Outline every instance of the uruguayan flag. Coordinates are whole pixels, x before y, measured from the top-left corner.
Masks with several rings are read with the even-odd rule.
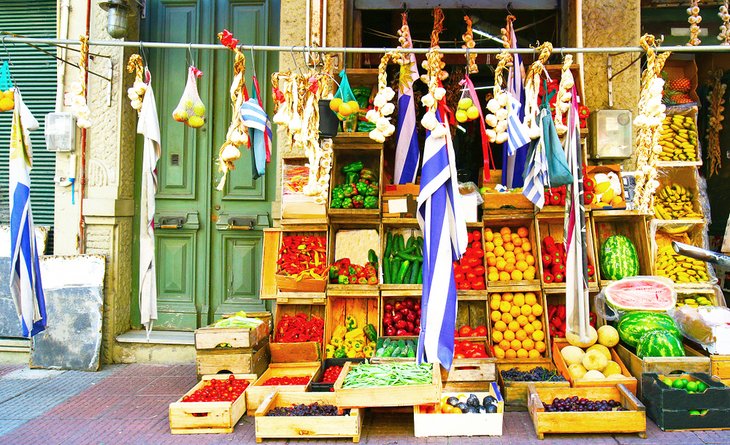
[[[394,180],[395,184],[415,183],[420,159],[420,149],[418,143],[416,114],[413,93],[413,82],[419,78],[418,70],[415,55],[410,52],[407,56],[409,63],[401,67],[398,96],[397,144],[395,157]]]
[[[241,106],[241,121],[250,129],[249,136],[251,143],[251,147],[253,158],[253,177],[256,179],[264,175],[266,163],[266,142],[267,138],[270,140],[272,136],[271,124],[266,113],[259,104],[257,100],[252,97]]]

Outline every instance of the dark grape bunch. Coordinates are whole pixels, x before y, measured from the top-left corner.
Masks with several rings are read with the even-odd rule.
[[[585,411],[622,411],[626,409],[622,407],[620,402],[613,400],[608,400],[594,401],[574,396],[563,399],[559,398],[555,398],[551,404],[545,404],[545,412],[562,412]]]
[[[268,412],[266,416],[336,416],[349,414],[349,410],[345,410],[342,414],[339,413],[337,407],[332,405],[321,405],[316,402],[309,405],[301,404],[293,405],[290,407],[277,407]]]
[[[560,381],[566,381],[564,377],[556,371],[552,371],[542,367],[536,367],[529,371],[522,371],[515,368],[501,371],[502,378],[505,380],[514,381],[530,382],[547,381],[555,382]]]

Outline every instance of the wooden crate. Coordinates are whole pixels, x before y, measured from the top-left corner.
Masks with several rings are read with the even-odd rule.
[[[696,372],[701,373],[711,373],[711,363],[709,357],[690,355],[682,357],[646,357],[642,359],[623,345],[619,343],[615,348],[616,352],[632,375],[636,378],[639,384],[637,390],[637,395],[641,397],[642,393],[641,382],[643,373],[657,373],[661,374],[684,373]],[[692,354],[693,350],[689,349],[685,352]]]
[[[330,194],[336,186],[344,183],[345,175],[342,171],[342,167],[352,162],[361,161],[365,168],[371,169],[378,179],[379,188],[378,203],[378,209],[335,209],[328,206],[328,214],[331,221],[347,222],[366,219],[379,221],[381,209],[382,186],[383,146],[371,140],[367,134],[355,133],[344,133],[334,139],[330,186]],[[332,198],[330,195],[330,203]]]
[[[261,375],[266,369],[269,364],[271,353],[268,338],[264,338],[255,348],[230,348],[204,349],[196,351],[196,368],[198,377],[206,375],[223,373],[246,374],[254,374]]]
[[[457,298],[457,312],[455,340],[468,340],[472,339],[476,341],[481,340],[489,340],[488,323],[490,310],[488,306],[487,295],[482,291],[475,291],[481,293],[480,299]],[[459,328],[463,326],[468,326],[474,329],[480,326],[483,326],[488,330],[484,336],[476,336],[462,337],[459,332]]]
[[[356,297],[329,297],[326,309],[325,330],[325,343],[330,343],[333,332],[339,326],[346,326],[345,321],[348,316],[354,317],[357,323],[357,328],[362,328],[371,323],[379,334],[379,298],[366,296],[362,297]]]
[[[730,429],[730,388],[718,381],[713,379],[709,374],[697,373],[670,376],[674,378],[684,378],[690,381],[701,381],[707,385],[707,389],[701,393],[690,394],[685,390],[668,387],[659,380],[661,376],[655,373],[645,373],[642,380],[643,398],[649,416],[663,430],[693,430],[716,429]],[[690,415],[691,410],[709,411],[701,415]]]
[[[677,184],[686,188],[692,195],[693,211],[698,213],[703,214],[703,210],[699,200],[699,189],[698,180],[699,174],[695,166],[688,166],[684,167],[674,167],[661,169],[658,176],[659,185],[655,192],[657,196],[666,185]]]
[[[596,241],[595,245],[597,256],[599,255],[601,246],[606,239],[611,235],[620,234],[628,237],[632,242],[636,248],[639,261],[639,275],[651,275],[652,271],[652,264],[650,247],[646,222],[646,216],[637,213],[633,211],[610,211],[596,210],[591,213],[591,225]],[[599,266],[597,269],[601,287],[607,286],[611,281],[603,277]]]
[[[417,200],[420,190],[420,185],[416,184],[388,184],[383,187],[382,199],[383,217],[383,222],[393,223],[397,224],[404,219],[409,219],[416,220]]]
[[[528,396],[528,384],[532,384],[537,388],[565,388],[570,387],[570,381],[538,382],[529,382],[505,380],[501,372],[515,368],[521,371],[529,371],[539,366],[551,370],[556,370],[555,366],[550,359],[542,359],[541,362],[522,363],[518,362],[510,363],[501,363],[497,365],[498,381],[501,388],[505,405],[509,411],[526,411]]]
[[[287,385],[282,389],[288,392],[305,392],[309,390],[311,384],[318,379],[321,372],[320,362],[301,362],[297,363],[271,363],[269,367],[247,390],[247,399],[246,404],[248,415],[253,415],[265,397],[280,387],[271,385],[263,385],[269,378],[276,377],[309,377],[310,379],[306,385]]]
[[[577,433],[581,434],[590,433],[604,433],[608,434],[623,433],[638,433],[639,437],[646,438],[646,414],[644,405],[637,399],[635,395],[621,384],[611,387],[583,388],[539,388],[531,383],[528,387],[528,408],[538,439],[544,439],[545,433]],[[545,412],[544,403],[551,403],[554,398],[564,398],[574,396],[595,400],[611,400],[620,401],[626,411],[588,412]]]
[[[415,220],[409,220],[408,222],[390,223],[383,223],[382,227],[380,231],[381,235],[381,245],[378,253],[379,257],[380,269],[383,278],[383,282],[380,287],[382,291],[387,291],[393,295],[400,296],[399,290],[421,290],[423,285],[415,284],[394,284],[392,276],[389,283],[385,283],[384,258],[387,240],[389,234],[396,235],[404,235],[404,243],[408,243],[409,239],[413,237],[423,236]],[[405,277],[408,279],[411,277]]]
[[[356,264],[364,267],[368,261],[368,250],[371,249],[375,251],[378,256],[379,263],[381,262],[380,255],[381,238],[380,233],[380,223],[376,221],[365,220],[363,218],[351,217],[348,222],[332,222],[329,227],[329,246],[328,250],[330,257],[331,263],[344,258],[349,258],[352,264]],[[379,284],[374,285],[368,285],[352,284],[342,285],[329,283],[327,287],[327,294],[330,296],[379,296]],[[377,232],[377,239],[373,239],[372,244],[368,243],[355,251],[354,247],[347,246],[337,242],[338,233],[342,231],[352,231],[355,230],[369,230]]]
[[[291,438],[296,439],[307,438],[311,439],[328,438],[351,438],[354,443],[359,442],[362,430],[363,412],[356,408],[352,409],[346,414],[335,416],[267,416],[268,412],[277,407],[288,407],[295,404],[307,404],[318,403],[324,405],[335,405],[335,393],[301,393],[281,392],[279,388],[275,388],[261,403],[255,413],[255,433],[257,442],[261,442],[265,439],[282,439]]]
[[[662,226],[670,223],[657,220],[653,220],[650,229],[650,236],[653,264],[653,271],[654,275],[664,276],[674,281],[676,291],[684,293],[691,291],[702,291],[706,292],[718,281],[712,273],[713,270],[708,262],[702,262],[708,279],[706,281],[688,282],[675,281],[670,277],[666,275],[660,275],[657,265],[658,254],[661,249],[672,249],[671,254],[675,253],[671,245],[671,241],[676,241],[681,243],[704,248],[705,238],[708,229],[708,225],[704,222],[691,224],[689,229],[684,233],[678,234],[671,234],[661,231]],[[687,257],[680,255],[673,256],[676,260],[687,259]]]
[[[520,293],[524,294],[533,293],[537,296],[537,301],[542,307],[542,313],[534,318],[540,322],[541,326],[540,330],[544,333],[544,337],[543,341],[545,349],[541,352],[540,357],[529,358],[506,355],[504,358],[494,351],[494,355],[500,363],[519,362],[542,363],[545,357],[551,357],[550,340],[547,329],[547,308],[545,296],[540,293],[539,287],[527,287],[525,288],[516,288],[517,292],[491,292],[489,296],[490,298],[490,317],[489,330],[491,343],[493,347],[500,346],[507,354],[506,343],[501,346],[498,344],[505,341],[512,342],[504,334],[502,339],[499,342],[495,341],[495,331],[498,331],[497,326],[498,322],[491,321],[491,313],[495,311],[491,308],[498,295],[501,300],[505,294],[515,294]],[[537,340],[532,339],[537,345]],[[507,332],[507,330],[499,332]]]
[[[385,337],[391,337],[394,339],[416,338],[418,334],[411,334],[403,336],[398,336],[393,333],[388,333],[383,321],[387,305],[391,304],[395,307],[397,303],[405,301],[407,299],[420,306],[421,301],[420,296],[400,297],[383,297],[380,306],[380,314],[378,323],[379,335]],[[420,326],[420,320],[416,317],[412,322],[416,327]]]
[[[698,356],[705,356],[710,358],[711,364],[711,375],[722,380],[727,384],[730,382],[726,382],[730,377],[730,355],[710,354],[700,346],[695,343],[685,342],[685,349],[689,355]]]
[[[482,208],[490,213],[494,211],[505,212],[534,212],[535,208],[531,201],[524,196],[521,192],[501,193],[495,190],[495,185],[501,184],[502,176],[502,170],[491,170],[491,177],[489,182],[482,184],[487,188],[487,192],[482,194],[483,201]]]
[[[238,328],[218,328],[211,326],[200,328],[195,331],[195,345],[197,350],[210,349],[216,349],[221,347],[236,348],[249,348],[257,345],[269,335],[269,324],[264,322],[254,329]]]
[[[690,83],[690,89],[688,95],[692,98],[694,102],[699,102],[699,98],[696,92],[698,85],[698,69],[696,64],[694,58],[675,54],[665,62],[663,69],[667,76],[668,81],[676,78],[683,77],[689,79]]]
[[[274,332],[272,337],[273,341],[270,346],[271,352],[271,361],[275,363],[320,361],[322,354],[322,348],[324,337],[319,342],[293,342],[291,343],[276,341],[279,340],[278,331],[282,319],[284,315],[288,315],[293,316],[299,313],[305,313],[310,319],[314,316],[318,317],[325,321],[325,312],[326,307],[323,300],[321,304],[297,304],[295,299],[293,304],[282,304],[283,302],[277,300],[274,328]]]
[[[599,202],[595,202],[590,205],[591,209],[614,210],[621,210],[626,208],[626,203],[621,170],[621,166],[617,164],[611,165],[602,165],[588,166],[586,170],[586,177],[590,177],[595,183],[594,176],[595,174],[604,173],[602,174],[615,173],[619,177],[620,195],[622,198],[622,204],[615,207],[605,203]]]
[[[281,189],[281,212],[282,224],[295,221],[326,221],[326,206],[316,202],[314,197],[305,195],[303,191],[303,187],[308,181],[309,168],[305,165],[309,162],[307,158],[297,157],[282,157],[281,178],[282,178]]]
[[[206,402],[182,402],[184,397],[192,394],[212,380],[227,380],[229,375],[207,375],[182,397],[169,405],[169,421],[171,434],[218,434],[231,433],[238,421],[246,411],[246,399],[248,388],[234,401]],[[252,383],[257,379],[256,375],[246,374],[235,374],[236,378],[246,380]]]
[[[433,365],[432,374],[432,380],[431,384],[399,386],[391,386],[360,388],[343,388],[342,386],[345,378],[353,365],[349,361],[344,366],[342,371],[334,386],[338,407],[350,407],[354,408],[412,406],[439,402],[441,395],[441,380],[440,367],[437,363]]]
[[[444,390],[449,391],[488,391],[489,386],[489,382],[496,381],[496,358],[492,357],[484,358],[454,358],[451,369],[447,371],[442,367],[441,374]]]
[[[428,437],[439,436],[443,437],[462,436],[501,436],[503,431],[504,402],[496,383],[490,382],[484,392],[472,392],[481,400],[489,394],[498,400],[498,408],[496,413],[482,413],[474,415],[456,415],[433,412],[434,407],[426,405],[417,405],[413,407],[414,419],[414,436],[419,437]],[[443,392],[441,398],[457,396],[457,392]]]
[[[566,286],[565,282],[559,283],[546,283],[544,279],[546,270],[543,264],[542,258],[545,253],[542,242],[545,237],[550,236],[555,240],[556,244],[561,244],[564,240],[564,214],[548,214],[540,213],[537,217],[537,231],[536,235],[538,243],[538,248],[536,257],[536,261],[539,265],[539,271],[542,287],[546,292],[564,293]],[[588,214],[586,217],[586,246],[584,246],[588,260],[588,264],[593,265],[595,271],[594,275],[589,281],[589,291],[593,292],[598,291],[598,263],[596,260],[596,252],[590,223]]]
[[[334,382],[328,383],[323,382],[322,380],[327,369],[333,366],[344,366],[345,362],[361,363],[365,362],[366,358],[326,358],[322,365],[322,371],[320,374],[318,379],[310,385],[310,392],[334,392]]]
[[[632,376],[630,372],[627,368],[614,348],[609,348],[612,356],[611,360],[617,363],[621,369],[623,378],[619,379],[586,379],[576,380],[572,378],[568,370],[568,366],[561,354],[561,349],[570,344],[566,340],[558,339],[554,339],[552,344],[553,352],[553,357],[556,367],[565,378],[570,381],[571,385],[576,388],[585,387],[612,387],[618,384],[622,384],[630,391],[634,394],[637,394],[637,389],[638,383],[636,377]]]
[[[491,242],[488,239],[487,229],[491,229],[495,237],[500,233],[500,229],[507,226],[515,234],[520,227],[527,227],[530,246],[530,253],[533,255],[535,262],[534,266],[536,270],[534,279],[530,279],[503,281],[491,281],[487,280],[487,290],[490,292],[503,290],[508,291],[513,291],[518,287],[540,286],[540,281],[539,270],[537,265],[539,252],[535,230],[535,219],[531,216],[527,217],[523,214],[508,218],[499,215],[495,215],[483,216],[484,228],[484,239],[483,243],[486,251],[489,251]],[[490,266],[487,258],[487,274]]]

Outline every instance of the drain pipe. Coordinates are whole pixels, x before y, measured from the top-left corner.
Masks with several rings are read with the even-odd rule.
[[[57,26],[59,39],[68,39],[69,18],[70,10],[70,0],[61,0],[59,7],[59,14]],[[65,74],[66,64],[61,61],[57,61],[57,89],[55,107],[55,112],[61,112],[63,108]],[[58,50],[58,56],[65,61],[67,57],[67,49],[64,47],[59,47]]]
[[[81,154],[81,168],[79,186],[79,205],[80,211],[78,240],[77,241],[79,254],[84,254],[86,247],[85,219],[83,211],[84,205],[84,199],[87,179],[86,168],[87,128],[81,128],[81,140],[80,144]],[[85,28],[86,36],[89,36],[90,30],[91,8],[92,7],[91,0],[87,0],[86,26]],[[85,76],[82,80],[86,86],[86,96],[88,96],[88,69],[85,72]],[[88,68],[88,53],[85,61],[80,61],[80,63],[86,63]]]

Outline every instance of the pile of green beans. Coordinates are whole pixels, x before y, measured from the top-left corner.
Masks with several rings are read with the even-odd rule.
[[[409,363],[394,363],[390,364],[362,364],[352,367],[345,377],[342,388],[359,388],[414,385],[430,384],[433,378],[432,375],[433,365],[428,363],[423,364]]]

